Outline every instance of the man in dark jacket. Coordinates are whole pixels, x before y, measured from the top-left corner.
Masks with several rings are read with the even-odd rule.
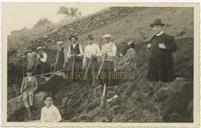
[[[169,82],[173,81],[174,77],[174,65],[172,52],[176,51],[177,47],[175,41],[173,37],[163,32],[163,28],[165,24],[162,23],[161,19],[156,19],[153,24],[150,25],[153,29],[155,35],[153,36],[147,46],[147,48],[149,52],[149,58],[148,73],[148,77],[150,81],[156,81]]]
[[[72,36],[68,39],[73,43],[69,46],[68,51],[68,55],[69,57],[67,67],[67,71],[72,74],[69,74],[71,77],[72,78],[74,79],[74,75],[75,77],[77,72],[78,74],[82,69],[83,52],[82,46],[78,43],[78,37],[76,36]]]

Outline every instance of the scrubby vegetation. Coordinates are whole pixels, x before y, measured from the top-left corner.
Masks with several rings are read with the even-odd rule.
[[[113,7],[94,14],[58,28],[45,35],[35,39],[30,42],[28,47],[36,47],[40,45],[45,45],[49,50],[51,61],[55,60],[54,50],[56,41],[61,40],[65,41],[67,47],[69,44],[67,40],[70,34],[78,34],[80,43],[85,47],[85,38],[88,34],[92,34],[96,37],[95,41],[100,45],[102,44],[101,40],[101,36],[106,33],[111,33],[113,40],[120,48],[125,42],[134,41],[136,45],[137,65],[134,71],[136,75],[135,79],[131,80],[114,82],[114,86],[109,87],[109,91],[107,97],[108,99],[117,94],[118,98],[108,103],[107,110],[108,108],[109,117],[106,116],[99,111],[101,92],[102,94],[102,87],[98,85],[94,87],[96,98],[92,100],[92,95],[90,90],[86,83],[67,82],[60,77],[56,77],[47,83],[46,86],[51,87],[55,87],[56,96],[55,97],[55,104],[60,108],[64,121],[81,121],[85,122],[92,121],[106,121],[121,122],[192,122],[193,120],[193,37],[193,8],[147,8]],[[167,83],[163,83],[159,82],[155,83],[151,86],[147,79],[147,61],[146,43],[152,35],[149,25],[155,18],[161,18],[164,22],[168,24],[166,28],[167,33],[173,35],[176,39],[176,43],[178,46],[178,50],[174,53],[176,78],[173,82]],[[19,80],[21,77],[22,68],[19,63],[23,60],[21,59],[9,63],[8,71],[9,79],[13,78],[15,76],[19,76]],[[12,121],[24,121],[16,112],[9,120]],[[10,60],[13,60],[19,53],[17,50],[8,55]],[[37,113],[34,119],[39,119],[40,106],[37,106],[36,113]],[[17,85],[19,85],[20,81],[16,81]],[[126,63],[131,60],[125,59]]]

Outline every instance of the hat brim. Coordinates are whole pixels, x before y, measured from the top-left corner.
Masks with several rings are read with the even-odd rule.
[[[105,39],[111,39],[111,37],[107,36],[109,37],[102,37]]]
[[[58,45],[63,44],[63,42],[59,42],[61,43],[57,43]]]
[[[150,27],[158,26],[162,26],[166,25],[162,23],[160,24],[151,24]]]

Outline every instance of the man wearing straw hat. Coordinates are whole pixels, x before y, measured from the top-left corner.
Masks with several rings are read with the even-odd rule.
[[[163,30],[165,25],[166,24],[162,23],[161,19],[155,19],[154,23],[150,25],[152,27],[154,34],[154,35],[147,46],[147,48],[149,52],[149,58],[148,73],[148,77],[150,81],[156,81],[169,82],[173,80],[174,78],[174,65],[172,52],[176,51],[177,47],[177,46],[173,37],[163,32],[165,31]]]
[[[103,62],[102,71],[107,74],[106,82],[105,80],[104,83],[105,81],[108,86],[110,81],[109,74],[107,73],[115,71],[114,70],[114,60],[116,56],[117,48],[115,44],[111,42],[111,35],[109,34],[105,34],[103,37],[103,39],[105,43],[102,47],[101,51],[102,59],[103,57]]]
[[[93,35],[88,35],[87,39],[88,41],[88,45],[85,46],[84,51],[84,57],[83,66],[85,69],[85,74],[84,78],[85,80],[87,76],[89,76],[89,80],[93,79],[92,80],[92,82],[94,82],[96,74],[95,76],[95,72],[97,72],[98,66],[98,57],[100,57],[100,47],[96,44],[94,43],[94,39]]]
[[[101,106],[103,109],[103,111],[106,115],[109,121],[111,118],[108,114],[106,107],[107,90],[107,87],[110,86],[111,86],[111,80],[110,73],[114,72],[114,63],[116,55],[117,49],[116,45],[113,43],[112,43],[111,39],[112,39],[110,34],[106,34],[104,35],[103,36],[103,40],[105,43],[103,45],[101,50],[102,62],[100,65],[100,67],[97,74],[97,78],[99,78],[101,81],[102,86],[103,84],[103,92],[101,100]],[[101,77],[98,77],[99,75]],[[100,73],[102,74],[99,74]]]

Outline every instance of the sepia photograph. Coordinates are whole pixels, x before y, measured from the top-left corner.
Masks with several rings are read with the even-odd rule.
[[[5,122],[10,123],[59,123],[127,123],[131,124],[140,123],[187,123],[192,125],[199,120],[199,116],[194,115],[200,110],[196,106],[200,102],[194,98],[199,96],[199,18],[199,4],[172,4],[172,6],[167,4],[147,4],[143,5],[132,3],[70,3],[66,2],[60,3],[27,3],[23,2],[13,3],[2,3],[2,31],[4,39],[2,50],[5,58],[3,68],[3,78],[4,83],[2,88],[3,96],[3,111]]]

